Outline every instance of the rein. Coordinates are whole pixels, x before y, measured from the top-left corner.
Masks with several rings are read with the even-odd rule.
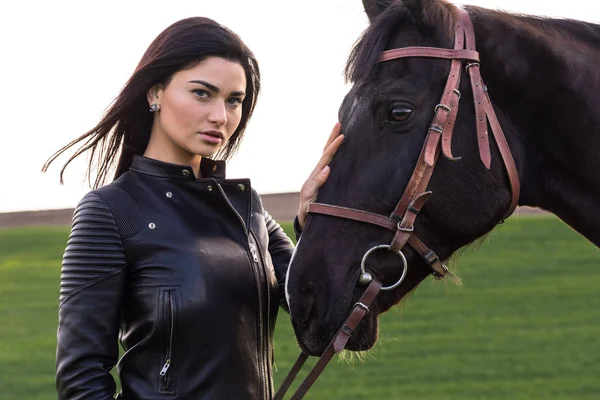
[[[451,154],[451,141],[461,95],[459,87],[463,62],[467,63],[465,67],[469,75],[474,99],[477,135],[480,158],[487,170],[491,164],[491,157],[488,130],[488,123],[491,128],[506,170],[512,195],[511,203],[504,218],[509,217],[516,208],[520,192],[520,184],[517,169],[511,152],[490,100],[489,94],[480,74],[479,54],[476,50],[473,24],[467,10],[459,9],[460,17],[455,19],[455,49],[424,47],[410,47],[387,50],[380,55],[379,62],[385,62],[399,58],[422,57],[451,60],[451,67],[441,101],[435,108],[435,114],[414,170],[402,196],[389,217],[356,209],[321,203],[309,203],[308,213],[326,215],[363,222],[382,227],[395,232],[391,243],[376,246],[367,251],[362,260],[358,285],[368,285],[362,297],[354,306],[349,316],[338,331],[317,363],[291,399],[298,400],[303,397],[335,354],[343,350],[354,330],[369,310],[369,306],[381,290],[390,290],[399,286],[406,276],[407,262],[402,250],[406,244],[413,248],[427,263],[436,279],[441,279],[450,274],[448,269],[431,249],[414,235],[414,223],[421,209],[432,194],[427,188],[440,154],[453,161],[461,160]],[[402,275],[395,284],[385,287],[366,270],[365,263],[370,254],[379,249],[386,249],[400,256],[403,264]],[[309,355],[302,353],[273,399],[281,400]]]

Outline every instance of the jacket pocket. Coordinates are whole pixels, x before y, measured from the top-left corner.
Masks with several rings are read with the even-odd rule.
[[[161,287],[160,292],[159,314],[162,326],[163,346],[163,356],[160,361],[160,370],[158,373],[158,394],[176,395],[177,391],[177,366],[175,362],[176,336],[178,313],[180,309],[180,291],[179,287]]]

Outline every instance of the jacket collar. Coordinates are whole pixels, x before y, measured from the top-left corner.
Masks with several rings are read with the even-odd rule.
[[[137,172],[160,177],[184,179],[196,179],[192,167],[188,165],[182,165],[165,162],[139,155],[134,155],[130,169]],[[213,160],[203,157],[201,161],[200,170],[202,178],[206,178],[225,179],[226,175],[226,165],[225,161],[219,160]]]

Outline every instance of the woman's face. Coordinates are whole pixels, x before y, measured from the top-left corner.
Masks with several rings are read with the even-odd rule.
[[[245,96],[246,82],[245,72],[241,64],[218,57],[209,57],[190,68],[176,72],[166,87],[155,87],[148,92],[148,100],[150,104],[160,104],[160,109],[155,114],[150,140],[158,143],[161,152],[170,153],[168,158],[174,158],[173,162],[183,162],[196,156],[208,157],[213,155],[226,144],[239,125],[242,115],[242,102]]]

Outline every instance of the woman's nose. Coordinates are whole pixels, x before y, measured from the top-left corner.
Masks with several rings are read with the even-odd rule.
[[[209,120],[214,123],[220,126],[227,124],[227,115],[226,106],[223,102],[219,101],[215,101],[212,106],[209,115]]]

